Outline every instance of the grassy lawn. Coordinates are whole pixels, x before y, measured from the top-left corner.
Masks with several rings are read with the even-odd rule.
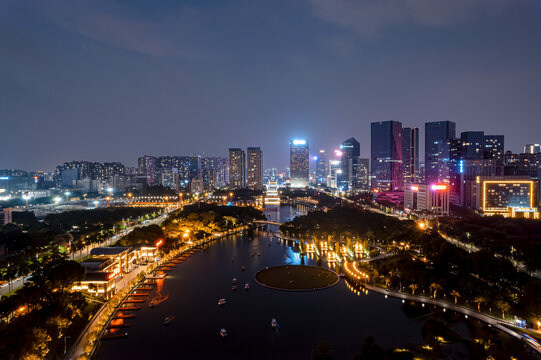
[[[309,290],[326,287],[332,285],[337,282],[338,277],[334,272],[320,267],[299,265],[287,265],[269,268],[262,270],[256,274],[256,280],[260,283],[267,286],[288,290]]]

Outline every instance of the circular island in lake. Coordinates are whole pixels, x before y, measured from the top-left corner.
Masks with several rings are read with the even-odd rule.
[[[282,265],[284,266],[269,267],[256,273],[255,278],[256,282],[263,286],[278,290],[299,291],[310,291],[328,288],[335,285],[339,282],[339,278],[338,274],[331,270],[315,266],[299,265]]]

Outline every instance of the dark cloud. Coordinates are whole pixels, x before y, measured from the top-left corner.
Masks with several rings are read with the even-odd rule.
[[[156,1],[89,1],[81,2],[55,0],[0,2],[0,113],[3,147],[14,150],[0,159],[0,168],[47,169],[67,160],[121,161],[134,166],[138,155],[191,154],[227,155],[227,147],[262,146],[266,166],[286,166],[289,138],[301,136],[309,139],[312,148],[332,148],[352,135],[360,141],[362,154],[368,157],[370,121],[401,120],[406,125],[423,127],[424,121],[455,120],[459,131],[479,130],[506,135],[507,148],[519,152],[523,143],[540,142],[541,86],[541,25],[538,20],[541,9],[539,2],[493,0],[390,1],[302,0]]]

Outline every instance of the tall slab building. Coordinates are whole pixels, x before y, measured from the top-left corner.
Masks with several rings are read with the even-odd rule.
[[[404,183],[414,183],[419,181],[419,129],[416,127],[411,128],[407,127],[402,129],[402,163],[403,179]]]
[[[260,147],[248,147],[247,150],[247,188],[254,190],[263,190],[263,157],[262,152]]]
[[[346,191],[353,191],[355,184],[354,180],[356,177],[357,165],[359,161],[360,153],[360,144],[355,138],[351,137],[343,142],[340,146],[340,149],[342,153],[341,162],[341,172],[338,181],[339,182],[338,187]]]
[[[230,189],[240,189],[245,188],[245,168],[246,166],[245,153],[242,149],[238,148],[229,148],[229,185]]]
[[[329,162],[329,158],[325,150],[319,150],[316,160],[316,183],[319,185],[326,185],[327,179],[328,176],[330,172],[329,168],[330,164]]]
[[[303,139],[295,139],[290,142],[290,175],[291,187],[298,188],[307,187],[309,183],[309,148],[308,141]]]
[[[402,190],[403,185],[402,176],[402,123],[395,121],[385,121],[381,122],[375,122],[371,123],[371,170],[372,188],[381,191],[397,191]]]
[[[449,149],[451,144],[451,140],[455,139],[456,133],[456,124],[450,121],[427,122],[425,125],[425,176],[427,184],[442,182],[447,182],[449,177],[449,168],[448,164],[449,158]]]

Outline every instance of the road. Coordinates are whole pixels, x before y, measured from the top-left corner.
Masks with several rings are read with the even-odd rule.
[[[162,223],[167,217],[168,213],[159,216],[142,224],[135,225],[128,228],[119,232],[112,237],[99,243],[90,244],[85,248],[75,252],[72,252],[70,258],[75,261],[78,261],[85,257],[89,255],[92,249],[98,247],[105,247],[113,245],[117,241],[123,236],[127,235],[129,233],[134,229],[139,227],[151,225],[158,225]],[[21,288],[25,284],[25,279],[29,279],[29,275],[25,275],[17,278],[13,280],[10,287],[7,283],[0,287],[0,297],[14,290]]]

